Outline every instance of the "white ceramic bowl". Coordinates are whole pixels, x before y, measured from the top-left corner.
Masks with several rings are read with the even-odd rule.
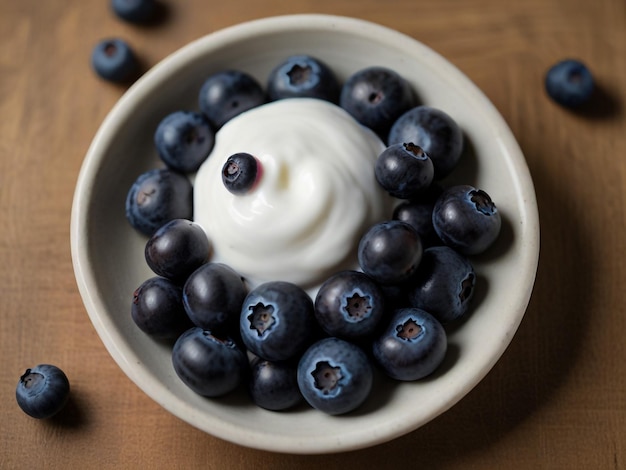
[[[381,26],[355,19],[318,15],[299,15],[262,19],[228,28],[190,43],[154,67],[129,89],[104,120],[87,153],[77,183],[71,221],[71,247],[77,283],[91,321],[114,360],[144,392],[174,415],[215,436],[249,447],[289,453],[323,453],[358,449],[387,441],[418,428],[456,403],[486,375],[511,341],[527,307],[535,277],[539,247],[538,214],[533,186],[523,154],[503,119],[477,87],[445,59],[412,38]],[[264,82],[271,68],[290,54],[309,53],[326,61],[343,80],[355,70],[377,64],[393,69],[411,81],[422,103],[441,108],[453,117],[463,129],[469,148],[453,179],[480,187],[492,196],[505,220],[501,237],[487,255],[473,259],[479,278],[472,315],[462,326],[450,332],[448,357],[436,375],[411,384],[379,379],[369,400],[357,411],[344,416],[332,417],[304,406],[289,412],[270,412],[252,405],[243,392],[219,399],[209,399],[196,395],[178,379],[171,364],[170,348],[149,338],[135,326],[129,314],[133,290],[151,275],[143,255],[146,239],[132,229],[125,218],[124,203],[129,186],[141,172],[160,165],[153,146],[153,132],[161,116],[178,109],[197,109],[197,91],[208,74],[228,68],[243,69]]]

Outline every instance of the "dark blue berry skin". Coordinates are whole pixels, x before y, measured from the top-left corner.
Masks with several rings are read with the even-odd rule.
[[[45,364],[41,364],[26,370],[19,380],[16,389],[16,399],[19,406],[25,413],[34,418],[39,419],[44,419],[49,418],[60,412],[67,402],[69,398],[70,388],[69,380],[63,371],[54,365]]]
[[[407,289],[410,306],[428,311],[443,324],[446,324],[463,317],[468,313],[475,287],[476,279],[475,271],[470,261],[464,256],[446,246],[430,247],[425,250],[417,273],[411,280]]]
[[[236,332],[238,328],[239,317],[242,305],[247,293],[246,285],[240,275],[227,265],[219,263],[206,263],[190,275],[183,287],[183,304],[188,316],[195,325],[207,329],[218,332]]]
[[[299,361],[297,379],[300,390],[306,401],[313,407],[327,414],[336,415],[344,414],[354,410],[364,403],[371,391],[373,380],[373,369],[367,356],[361,348],[351,343],[341,339],[331,337],[319,340],[308,348]]]
[[[160,157],[167,166],[182,173],[191,173],[196,171],[209,155],[214,146],[215,136],[207,118],[201,113],[189,111],[176,111],[166,116],[159,124],[154,135],[155,146]]]
[[[240,334],[245,345],[251,352],[263,359],[271,361],[283,361],[291,359],[302,352],[310,343],[317,332],[315,323],[313,301],[303,289],[292,283],[281,281],[272,281],[261,285],[250,291],[242,305],[240,319]]]
[[[150,21],[155,14],[157,5],[154,0],[111,0],[111,6],[114,12],[119,18],[132,23],[146,23]]]
[[[187,219],[174,219],[161,226],[146,243],[145,250],[145,260],[154,273],[179,283],[184,283],[189,275],[209,260],[211,246],[205,232],[200,225]]]
[[[570,108],[575,108],[585,103],[590,99],[594,89],[594,80],[592,74],[585,64],[577,60],[571,59],[567,59],[557,63],[550,68],[546,74],[544,83],[547,94],[556,102],[561,105]]]
[[[427,196],[401,202],[393,209],[392,220],[399,220],[408,224],[416,230],[420,237],[423,249],[432,246],[437,246],[443,244],[433,226],[433,209],[438,196],[434,197]]]
[[[232,118],[248,110],[265,103],[267,99],[265,93],[257,80],[245,72],[234,70],[229,70],[212,74],[202,85],[199,95],[199,108],[208,118],[214,129],[218,129]]]
[[[172,362],[176,373],[183,382],[197,394],[208,397],[215,397],[222,396],[232,391],[242,383],[248,373],[248,365],[246,355],[233,340],[227,337],[216,336],[209,331],[198,327],[194,327],[188,330],[180,336],[174,345],[172,352]]]
[[[369,67],[358,71],[349,77],[343,85],[340,96],[340,105],[359,122],[368,127],[380,136],[385,139],[391,126],[402,114],[416,105],[416,99],[410,84],[402,77],[392,70],[382,67]]]
[[[227,190],[233,194],[238,195],[244,194],[250,190],[256,182],[259,171],[259,163],[255,157],[247,153],[236,153],[228,158],[222,169],[222,180]]]
[[[91,58],[91,65],[95,72],[102,78],[109,81],[121,83],[133,81],[137,76],[139,71],[139,64],[135,54],[127,42],[118,38],[112,38],[103,40],[96,44],[92,51]]]
[[[396,220],[379,223],[370,228],[361,239],[358,246],[358,261],[363,272],[381,284],[395,284],[403,282],[410,278],[416,271],[422,257],[422,244],[418,233],[411,225]]]
[[[463,134],[457,123],[446,113],[438,109],[427,106],[417,106],[402,114],[393,124],[389,133],[388,145],[407,142],[411,142],[420,147],[428,154],[434,166],[434,179],[439,180],[450,174],[457,164],[461,156],[463,148]]]
[[[372,347],[373,355],[376,362],[388,376],[397,380],[406,381],[418,380],[432,374],[439,366],[445,357],[447,349],[447,337],[444,329],[440,322],[426,311],[414,308],[407,308],[394,311],[387,327],[378,338],[374,340]]]
[[[374,332],[385,312],[385,300],[382,290],[376,282],[364,273],[356,271],[342,271],[328,278],[319,289],[314,303],[317,322],[328,335],[356,341],[370,337]]]
[[[249,382],[249,392],[253,402],[260,407],[273,411],[280,411],[290,409],[302,402],[303,398],[300,392],[297,381],[297,365],[290,362],[272,362],[264,360],[258,360],[252,365]]]
[[[128,193],[125,206],[126,216],[132,226],[145,235],[151,236],[163,225],[173,219],[193,219],[193,189],[190,180],[182,174],[166,168],[151,169],[140,175],[132,185]]]
[[[430,187],[434,176],[434,169],[432,161],[420,147],[410,143],[398,143],[388,147],[378,156],[375,166],[375,176],[380,185],[392,196],[401,199],[408,199],[416,197]]]
[[[433,209],[433,225],[440,239],[447,245],[465,255],[474,255],[484,252],[498,237],[501,226],[501,217],[499,212],[490,197],[485,191],[477,189],[469,185],[458,185],[446,189],[438,199]]]
[[[193,326],[186,313],[182,301],[182,288],[168,279],[157,276],[144,281],[134,292],[131,308],[131,316],[134,322],[141,330],[155,339],[170,340],[176,339],[183,332]]]
[[[270,100],[299,97],[317,98],[338,104],[341,85],[331,69],[323,62],[316,58],[306,55],[295,55],[288,58],[272,70],[269,75],[267,84],[268,96]]]

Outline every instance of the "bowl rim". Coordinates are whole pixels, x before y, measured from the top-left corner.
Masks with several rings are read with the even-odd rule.
[[[93,182],[98,173],[107,143],[120,127],[118,116],[127,113],[173,70],[187,62],[230,43],[270,32],[299,31],[303,29],[325,31],[336,29],[359,36],[373,35],[386,44],[402,44],[420,51],[441,70],[463,83],[465,93],[490,114],[498,136],[513,155],[510,164],[514,165],[514,172],[525,187],[525,198],[522,205],[523,237],[526,243],[523,258],[524,269],[519,272],[521,285],[526,287],[515,294],[516,314],[509,325],[509,335],[500,343],[497,350],[468,383],[448,395],[428,419],[395,424],[371,435],[364,441],[365,431],[358,431],[339,442],[322,437],[304,442],[295,436],[279,442],[271,442],[254,433],[245,433],[237,426],[219,419],[219,431],[200,428],[219,438],[248,447],[279,452],[309,454],[354,450],[386,442],[412,431],[443,413],[459,401],[485,377],[506,350],[521,322],[531,297],[539,259],[539,219],[535,193],[529,169],[520,148],[509,127],[491,102],[476,85],[449,61],[419,41],[405,34],[382,25],[361,19],[344,16],[320,14],[293,14],[261,18],[233,25],[198,38],[167,56],[131,85],[109,112],[98,129],[88,149],[79,173],[71,209],[70,236],[72,262],[79,291],[91,322],[109,353],[126,375],[145,393],[171,413],[190,424],[199,427],[192,418],[193,410],[183,404],[172,404],[164,397],[162,384],[146,368],[136,367],[130,349],[125,347],[122,335],[101,312],[105,311],[104,295],[96,281],[96,276],[89,263],[89,244],[87,230]]]

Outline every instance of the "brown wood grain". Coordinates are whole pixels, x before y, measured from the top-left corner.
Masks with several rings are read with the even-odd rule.
[[[0,235],[0,469],[40,466],[47,468],[191,468],[218,469],[419,468],[626,469],[626,303],[623,296],[626,283],[626,137],[626,5],[623,0],[529,0],[517,3],[494,0],[361,0],[289,0],[210,2],[202,0],[162,1],[168,8],[162,24],[138,28],[115,19],[106,0],[0,0],[0,203],[3,211]],[[305,12],[350,15],[380,23],[410,35],[441,53],[475,81],[506,119],[523,149],[535,183],[541,219],[541,254],[535,290],[526,315],[512,344],[488,376],[461,402],[425,427],[392,442],[358,452],[325,456],[288,456],[244,448],[206,435],[167,413],[138,389],[113,362],[89,321],[75,284],[70,254],[69,225],[73,191],[82,159],[97,128],[125,89],[98,80],[88,66],[92,46],[103,37],[120,36],[131,42],[148,67],[193,39],[238,22],[271,15]],[[45,423],[28,418],[15,404],[15,385],[24,369],[42,361],[62,366],[73,384],[71,412]],[[542,84],[544,73],[553,61],[572,56],[586,61],[597,78],[600,94],[582,113],[567,112],[546,99]]]

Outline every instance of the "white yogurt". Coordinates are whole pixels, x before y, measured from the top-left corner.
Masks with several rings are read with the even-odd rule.
[[[385,146],[374,133],[359,124],[341,108],[322,100],[305,98],[280,100],[245,112],[225,124],[218,132],[212,153],[199,170],[194,181],[194,218],[205,230],[214,247],[214,260],[228,264],[249,280],[252,285],[267,281],[282,280],[296,283],[306,288],[317,285],[337,270],[356,267],[356,249],[361,236],[370,225],[390,216],[391,199],[381,188],[374,177],[374,163]],[[223,185],[221,177],[222,167],[230,155],[244,151],[255,156],[261,163],[262,175],[255,187],[244,195],[233,195]]]

